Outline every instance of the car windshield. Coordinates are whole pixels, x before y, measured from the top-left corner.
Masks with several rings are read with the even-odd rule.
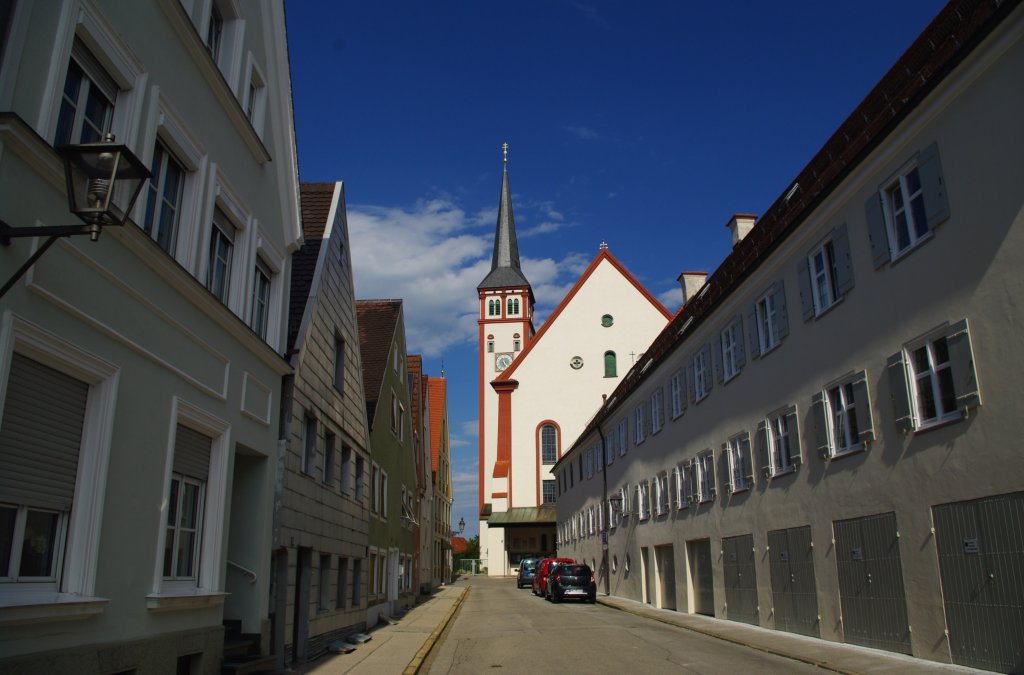
[[[521,565],[522,568],[529,571],[534,571],[538,564],[536,561],[529,560],[531,561],[524,561]]]

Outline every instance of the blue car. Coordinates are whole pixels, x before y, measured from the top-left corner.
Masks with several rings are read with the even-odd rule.
[[[526,557],[521,560],[518,571],[517,580],[517,588],[522,588],[525,586],[531,586],[541,560],[541,557]]]

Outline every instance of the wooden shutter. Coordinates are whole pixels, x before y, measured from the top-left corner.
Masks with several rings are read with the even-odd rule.
[[[721,447],[722,451],[719,456],[719,460],[724,478],[724,484],[727,493],[731,493],[736,489],[732,479],[733,473],[731,464],[732,462],[731,452],[727,443],[723,443]]]
[[[801,307],[802,318],[806,321],[812,318],[815,314],[815,308],[813,298],[812,283],[809,264],[808,263],[807,257],[802,257],[797,266],[797,274]]]
[[[876,191],[865,201],[865,211],[866,221],[873,261],[875,269],[882,267],[890,260],[891,254],[882,202],[882,195],[880,191]]]
[[[812,415],[815,427],[815,437],[816,449],[820,457],[826,459],[831,455],[830,448],[828,426],[828,420],[829,408],[823,392],[816,392],[812,398]]]
[[[12,353],[0,433],[0,500],[26,506],[67,511],[71,509],[75,491],[82,432],[89,389],[89,384],[18,353]]]
[[[751,440],[748,433],[744,433],[743,437],[740,440],[740,453],[744,464],[743,468],[745,481],[748,488],[753,489],[754,483],[754,473]]]
[[[767,420],[760,420],[758,424],[755,438],[757,447],[758,455],[762,470],[763,476],[770,477],[772,473],[769,438],[770,429],[769,431]]]
[[[694,503],[698,501],[699,497],[699,486],[697,482],[697,471],[694,465],[695,460],[691,461],[688,461],[683,465],[686,470],[686,478],[688,485],[688,498],[690,503]]]
[[[858,427],[858,439],[862,444],[875,440],[869,390],[865,371],[861,371],[852,383],[853,395]]]
[[[179,423],[176,430],[173,471],[205,482],[208,477],[212,442],[212,438]]]
[[[834,270],[836,282],[836,292],[837,298],[846,295],[854,286],[854,281],[849,241],[848,230],[846,223],[842,223],[833,231],[832,238],[834,258]]]
[[[695,368],[693,363],[693,359],[691,359],[688,369],[686,381],[688,399],[691,403],[696,401],[695,384]]]
[[[708,462],[709,477],[709,481],[711,493],[711,499],[713,500],[717,494],[717,487],[713,454],[709,452],[709,459],[712,460]]]
[[[797,407],[793,406],[786,414],[787,432],[788,430],[790,441],[790,453],[791,463],[795,466],[800,465],[802,461],[798,416],[797,411]]]
[[[710,392],[713,387],[714,379],[710,370],[713,362],[712,355],[712,348],[710,343],[706,343],[703,348],[702,351],[704,355],[706,391],[705,392],[706,396]]]
[[[756,308],[756,303],[750,307],[747,313],[747,328],[748,336],[751,347],[751,357],[755,359],[760,357],[760,348],[759,333]]]
[[[687,388],[690,375],[686,366],[685,365],[680,368],[680,407],[681,411],[685,411],[687,409],[689,401],[688,390]]]
[[[788,314],[784,285],[784,281],[780,279],[773,286],[773,290],[772,294],[775,305],[775,323],[776,335],[780,341],[787,336],[789,331]]]
[[[735,361],[737,370],[742,369],[745,365],[746,358],[744,344],[743,320],[741,314],[737,314],[733,319],[735,343]]]
[[[946,335],[955,394],[958,408],[964,412],[981,404],[980,390],[978,385],[971,340],[967,320],[963,319],[949,327]]]
[[[893,402],[897,430],[904,434],[914,429],[915,424],[909,394],[906,370],[902,351],[890,356],[887,360],[887,371],[889,375],[891,397]]]
[[[724,383],[724,377],[723,341],[720,332],[715,338],[711,349],[715,378],[718,383]]]
[[[937,143],[933,143],[922,151],[918,159],[918,171],[921,184],[928,226],[933,229],[949,218],[950,213]]]

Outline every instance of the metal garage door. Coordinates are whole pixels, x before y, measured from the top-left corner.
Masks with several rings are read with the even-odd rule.
[[[810,526],[768,531],[770,567],[773,597],[773,612],[777,629],[816,637],[820,637],[816,584],[813,562],[813,552]]]
[[[836,553],[845,640],[850,643],[902,653],[911,654],[911,646],[896,520],[895,513],[881,514],[834,522]]]
[[[933,510],[944,603],[952,657],[954,663],[1004,672],[1024,672],[1024,535],[1024,493],[1020,492],[975,500],[935,506]]]
[[[723,538],[723,562],[728,619],[758,625],[758,603],[755,564],[752,534]]]

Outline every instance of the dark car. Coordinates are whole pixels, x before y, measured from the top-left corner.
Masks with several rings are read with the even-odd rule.
[[[522,588],[526,586],[531,586],[538,567],[541,561],[540,557],[525,557],[520,562],[517,577],[516,588]]]
[[[553,563],[555,565],[563,563],[574,563],[575,561],[570,558],[545,558],[540,563],[532,582],[532,589],[534,594],[540,596],[545,596],[547,578]]]
[[[563,563],[555,567],[549,575],[547,583],[546,598],[554,602],[558,602],[566,599],[577,599],[588,601],[592,603],[596,601],[596,584],[593,571],[588,565]]]

